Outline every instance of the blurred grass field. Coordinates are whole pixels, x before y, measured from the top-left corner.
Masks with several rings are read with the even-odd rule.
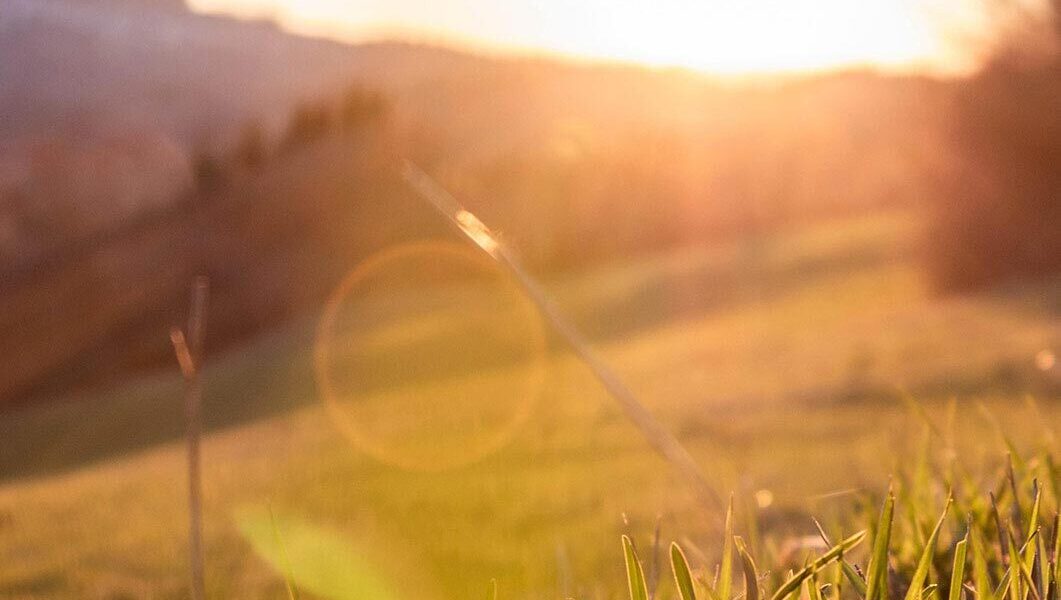
[[[957,407],[957,447],[971,465],[994,461],[1001,455],[996,426],[1030,437],[1026,394],[1035,396],[1047,427],[1061,420],[1057,371],[1036,368],[1036,355],[1060,346],[1061,282],[1015,286],[969,296],[937,297],[928,292],[917,264],[918,216],[901,212],[840,221],[665,254],[548,281],[550,288],[645,403],[684,441],[722,493],[760,499],[760,528],[811,534],[810,514],[826,517],[850,505],[852,496],[834,491],[881,488],[909,450],[913,426],[901,393],[918,398],[936,415]],[[497,579],[503,598],[620,598],[623,593],[618,533],[650,536],[659,517],[663,539],[686,539],[710,557],[719,522],[699,506],[578,363],[552,340],[543,383],[527,417],[504,446],[470,465],[438,472],[410,471],[374,460],[347,441],[323,408],[313,374],[314,314],[216,362],[208,368],[205,413],[211,432],[204,445],[207,585],[211,598],[283,597],[283,579],[253,552],[237,528],[237,516],[268,506],[280,517],[304,520],[341,534],[364,560],[363,566],[398,598],[490,598],[492,579]],[[179,377],[175,370],[108,392],[2,415],[0,422],[0,598],[180,598],[186,596],[186,502]],[[414,399],[447,395],[489,374],[473,373],[414,381],[400,389]],[[435,440],[420,452],[458,451],[461,434],[453,433],[448,446]]]

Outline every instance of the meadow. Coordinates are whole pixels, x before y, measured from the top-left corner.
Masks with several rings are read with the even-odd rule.
[[[811,515],[834,531],[877,509],[888,480],[918,463],[927,419],[944,431],[934,442],[976,473],[995,473],[1005,458],[1004,431],[1022,448],[1047,444],[1061,417],[1056,371],[1037,369],[1036,356],[1057,346],[1061,282],[1019,284],[961,297],[931,294],[919,266],[919,214],[897,211],[821,223],[644,257],[550,279],[547,286],[651,410],[686,444],[720,494],[737,498],[738,530],[776,556],[787,542],[816,534]],[[496,359],[493,370],[449,370],[393,388],[384,363],[375,399],[445,399],[452,409],[416,419],[412,408],[365,416],[375,451],[350,441],[323,400],[313,372],[318,315],[314,314],[217,359],[206,371],[204,470],[207,588],[213,598],[285,597],[284,568],[262,527],[268,522],[292,548],[291,570],[309,572],[341,556],[365,598],[491,598],[495,580],[499,598],[626,598],[621,533],[638,540],[650,579],[662,581],[657,598],[676,598],[667,568],[645,553],[653,538],[680,541],[694,566],[713,565],[722,551],[722,514],[700,505],[662,459],[656,456],[586,370],[553,339],[536,355],[543,375],[526,389],[503,384],[513,361],[497,357],[498,340],[449,340],[463,355]],[[186,499],[180,376],[173,371],[110,390],[9,413],[0,422],[0,596],[7,598],[181,598],[187,596]],[[476,410],[520,411],[499,442],[486,441],[437,420]],[[463,456],[446,469],[388,460],[391,451],[424,460]],[[404,330],[383,345],[424,332]]]

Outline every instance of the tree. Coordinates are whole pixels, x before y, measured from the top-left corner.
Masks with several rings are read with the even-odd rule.
[[[1014,278],[1040,277],[1061,272],[1061,237],[1056,232],[1061,219],[1061,50],[1061,0],[1052,0],[1046,13],[1022,14],[1020,27],[1012,29],[979,74],[961,84],[952,101],[949,130],[953,160],[938,202],[934,206],[926,243],[929,271],[936,288],[948,291],[977,288]]]
[[[366,127],[381,121],[389,111],[389,106],[383,95],[377,92],[364,89],[358,86],[352,86],[342,98],[339,113],[342,129],[345,134],[358,133]]]
[[[333,125],[333,119],[332,112],[326,104],[319,102],[305,103],[296,108],[289,122],[280,148],[285,151],[309,145],[326,137]]]
[[[264,129],[259,121],[254,121],[244,126],[233,152],[233,160],[243,168],[253,170],[261,167],[268,158],[267,141]]]

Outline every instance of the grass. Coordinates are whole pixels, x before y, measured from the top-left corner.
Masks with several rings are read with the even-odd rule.
[[[820,538],[802,539],[799,563],[768,549],[760,553],[759,565],[766,564],[768,569],[760,572],[741,537],[732,533],[732,505],[727,515],[720,561],[712,570],[693,571],[679,543],[670,545],[673,595],[680,600],[733,598],[729,587],[733,574],[733,546],[739,551],[745,584],[743,597],[750,600],[849,598],[856,600],[922,600],[935,597],[1022,600],[1056,598],[1061,577],[1061,518],[1058,499],[1060,473],[1055,464],[1053,434],[1047,429],[1044,437],[1028,436],[1034,449],[1028,457],[1012,453],[984,473],[970,473],[951,443],[953,432],[933,421],[920,406],[914,405],[915,421],[924,428],[924,450],[905,463],[900,477],[887,491],[876,519],[868,512],[846,520],[859,531],[833,545],[826,530],[815,521]],[[623,534],[622,542],[630,600],[641,600],[666,595],[670,584],[658,579],[650,584],[633,541]],[[1004,444],[1013,451],[1017,445],[1003,434]],[[872,536],[872,543],[864,550],[858,547]]]
[[[894,391],[898,385],[924,401],[924,412],[969,472],[995,474],[1005,447],[998,431],[1014,432],[1019,448],[1034,445],[1061,420],[1056,384],[1030,366],[1037,351],[1056,346],[1058,284],[1018,287],[964,298],[934,298],[923,289],[909,241],[915,223],[909,215],[895,214],[829,224],[748,242],[689,249],[550,282],[550,288],[652,410],[681,438],[719,489],[738,498],[734,525],[759,569],[772,574],[763,589],[774,590],[781,564],[801,569],[802,551],[794,542],[816,534],[811,517],[818,517],[833,540],[875,519],[884,482],[920,461],[924,424]],[[694,571],[719,560],[722,515],[707,514],[641,439],[577,362],[558,350],[546,356],[546,380],[527,418],[504,446],[471,464],[440,472],[410,471],[380,462],[351,446],[323,409],[312,380],[312,319],[223,358],[207,369],[204,413],[210,433],[202,445],[208,597],[287,597],[286,588],[263,516],[272,510],[297,580],[316,548],[330,548],[386,598],[490,598],[494,578],[501,598],[620,598],[626,594],[620,533],[637,541],[651,585],[666,575],[666,541],[679,541]],[[186,598],[186,509],[179,374],[155,376],[94,397],[2,416],[0,475],[0,598]],[[421,379],[403,389],[412,398],[452,395],[463,386],[459,375]],[[414,435],[402,438],[407,453],[456,452],[462,437],[437,437],[425,448]],[[901,557],[916,556],[923,533],[902,538]],[[1037,413],[1022,398],[1028,390],[1039,396]],[[674,586],[659,585],[658,599],[674,598]],[[662,548],[648,553],[658,523]],[[903,487],[896,515],[908,513]],[[919,505],[942,502],[936,489]],[[938,546],[952,543],[952,526]]]

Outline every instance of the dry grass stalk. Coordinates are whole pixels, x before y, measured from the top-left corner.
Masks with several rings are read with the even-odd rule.
[[[534,303],[545,320],[591,371],[606,390],[619,404],[628,418],[657,452],[678,469],[703,503],[714,513],[720,513],[725,505],[715,489],[705,478],[696,462],[676,437],[657,420],[596,351],[588,340],[551,299],[546,291],[519,263],[514,256],[479,219],[465,209],[427,174],[411,163],[406,163],[404,177],[414,190],[453,224],[461,233],[478,246],[514,277],[527,297]]]
[[[186,332],[175,326],[171,331],[171,341],[185,381],[185,403],[188,478],[189,488],[189,538],[191,589],[191,599],[205,600],[205,575],[202,533],[202,507],[201,454],[200,443],[202,432],[201,400],[202,396],[201,365],[206,322],[206,310],[209,287],[206,277],[198,277],[192,287],[190,312]]]

